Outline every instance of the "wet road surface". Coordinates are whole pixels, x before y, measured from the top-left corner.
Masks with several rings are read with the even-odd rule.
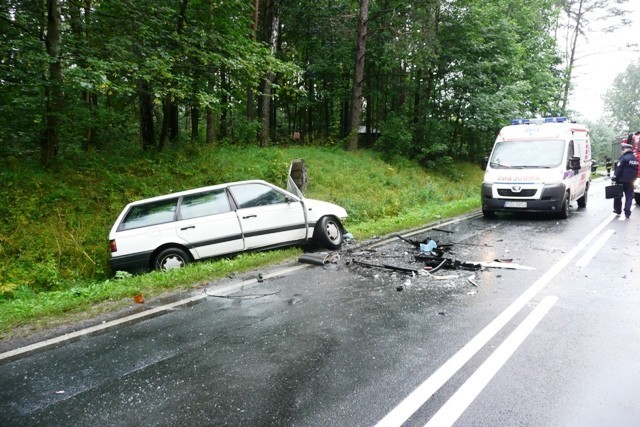
[[[141,425],[324,426],[423,425],[498,426],[561,425],[565,426],[636,425],[640,415],[640,284],[635,271],[640,245],[640,209],[627,222],[613,216],[601,182],[593,184],[587,209],[572,208],[569,221],[530,215],[502,215],[490,220],[477,216],[435,225],[433,229],[403,235],[413,241],[435,240],[452,246],[444,256],[467,262],[507,261],[534,269],[439,270],[432,276],[361,265],[365,263],[421,270],[424,264],[414,260],[418,248],[401,239],[345,248],[338,263],[321,266],[308,265],[282,275],[266,275],[264,281],[229,294],[218,292],[224,284],[210,284],[198,304],[179,306],[168,313],[0,363],[0,425]]]

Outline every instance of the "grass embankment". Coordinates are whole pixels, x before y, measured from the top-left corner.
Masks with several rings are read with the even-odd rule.
[[[9,157],[1,160],[0,227],[0,339],[12,338],[18,326],[34,330],[64,321],[67,316],[82,316],[130,304],[132,296],[141,293],[148,298],[164,292],[186,288],[234,273],[238,273],[300,256],[301,250],[297,248],[247,254],[195,264],[178,271],[113,278],[108,270],[108,232],[119,211],[130,201],[181,190],[219,183],[247,179],[263,179],[285,187],[290,160],[303,158],[307,166],[309,185],[306,196],[343,205],[350,215],[346,228],[359,240],[390,233],[470,211],[479,207],[479,188],[482,172],[476,164],[458,164],[449,166],[446,171],[427,170],[409,161],[385,162],[377,154],[367,151],[348,153],[340,149],[307,147],[271,148],[243,147],[192,147],[155,155],[123,154],[118,157],[104,157],[97,152],[62,161],[51,170],[43,171],[37,163]]]

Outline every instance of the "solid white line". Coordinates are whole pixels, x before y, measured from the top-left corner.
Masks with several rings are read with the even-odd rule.
[[[0,362],[53,346],[88,335],[103,332],[109,329],[127,324],[131,322],[145,318],[154,316],[181,306],[191,304],[207,298],[207,294],[198,295],[131,315],[77,331],[2,353],[0,353]],[[250,279],[242,282],[220,287],[214,288],[216,295],[227,295],[242,289],[248,289],[262,284],[255,279]],[[310,265],[301,265],[279,270],[263,276],[264,279],[282,276],[306,267]]]
[[[606,242],[615,232],[614,230],[610,229],[605,232],[589,249],[584,256],[580,258],[576,264],[576,266],[581,267],[585,267],[598,251],[603,247]]]
[[[586,247],[616,216],[611,215],[600,224],[560,260],[537,280],[518,298],[439,368],[375,425],[379,427],[401,426],[407,420],[423,405],[466,363],[488,342],[540,291]]]
[[[60,343],[78,338],[82,336],[91,334],[128,323],[141,318],[149,317],[182,305],[192,303],[207,297],[203,294],[166,305],[158,307],[135,314],[87,328],[57,337],[5,352],[0,354],[0,361],[47,347],[60,344]]]
[[[424,427],[441,427],[453,425],[519,347],[530,334],[557,301],[559,297],[547,296],[541,302],[527,317],[473,374],[438,411]]]

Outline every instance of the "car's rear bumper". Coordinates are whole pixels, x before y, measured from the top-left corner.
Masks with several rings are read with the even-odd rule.
[[[142,253],[120,256],[115,256],[110,259],[109,262],[110,267],[113,272],[120,271],[125,271],[133,273],[136,272],[145,272],[150,270],[151,258],[152,252],[146,252]]]

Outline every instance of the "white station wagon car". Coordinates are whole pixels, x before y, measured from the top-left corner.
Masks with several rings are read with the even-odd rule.
[[[345,208],[326,202],[305,198],[289,176],[288,191],[261,180],[244,181],[217,185],[184,191],[133,202],[125,207],[114,224],[109,235],[111,253],[110,266],[113,272],[120,270],[132,272],[147,271],[154,269],[164,270],[182,267],[192,261],[250,250],[260,250],[311,242],[328,249],[336,249],[341,246],[345,232],[343,222],[347,216]]]

